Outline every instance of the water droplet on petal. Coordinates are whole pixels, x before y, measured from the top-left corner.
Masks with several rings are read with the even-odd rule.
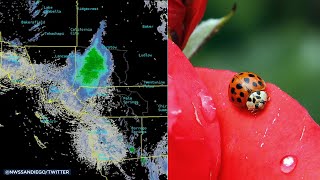
[[[280,162],[280,168],[282,172],[287,174],[293,171],[295,168],[297,164],[297,158],[295,156],[289,155],[284,157],[283,157]]]
[[[182,112],[183,111],[179,108],[177,107],[173,107],[171,108],[170,109],[170,110],[168,114],[168,118],[171,120],[167,123],[169,123],[168,126],[168,131],[169,129],[171,130],[173,123],[174,125]]]
[[[181,109],[178,109],[170,111],[171,114],[174,115],[178,115],[182,113],[182,110]]]
[[[202,124],[199,118],[198,112],[195,106],[193,104],[194,108],[195,111],[194,112],[196,119],[196,120],[202,127]]]
[[[201,101],[201,106],[202,104],[201,111],[202,109],[202,114],[207,122],[212,123],[216,114],[216,109],[212,100],[212,97],[207,94],[207,93],[202,90],[202,91],[199,92],[198,95],[200,97]]]

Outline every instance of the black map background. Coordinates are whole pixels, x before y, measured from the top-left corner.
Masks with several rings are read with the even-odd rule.
[[[48,128],[35,117],[37,93],[31,93],[25,89],[8,91],[5,95],[0,95],[0,124],[4,125],[0,130],[0,170],[7,169],[70,169],[73,175],[81,175],[96,179],[105,179],[99,173],[76,160],[70,143],[71,137],[62,132],[69,131],[72,127],[58,118],[61,133]],[[100,20],[107,20],[106,34],[103,39],[105,45],[114,45],[123,50],[127,50],[125,56],[130,68],[127,75],[126,85],[133,85],[143,82],[140,80],[161,80],[167,82],[167,41],[162,41],[162,35],[156,31],[156,27],[161,24],[160,15],[154,8],[152,11],[144,7],[144,1],[123,1],[79,0],[79,7],[99,7],[99,11],[87,13],[79,10],[79,27],[85,25],[92,28],[94,32],[79,32],[79,46],[88,46],[93,34],[99,26]],[[32,20],[26,6],[20,1],[5,0],[0,3],[0,12],[5,10],[0,27],[3,36],[10,40],[17,38],[25,45],[33,45],[26,40],[34,36],[34,32],[29,31],[30,25],[21,25],[18,17],[22,17],[26,20]],[[61,17],[57,16],[37,17],[38,20],[46,19],[46,27],[38,31],[61,31],[59,27],[75,27],[75,0],[57,0],[53,1],[43,1],[39,6],[47,6],[54,2],[59,9],[66,9]],[[34,48],[27,48],[33,63],[45,63],[58,62],[59,65],[64,66],[64,61],[53,58],[54,53],[47,49]],[[157,143],[167,130],[166,119],[161,119],[158,127],[153,123],[146,123],[146,125],[151,124],[148,130],[155,132],[155,129],[161,133],[153,133],[148,135],[148,150]],[[155,99],[166,105],[167,93],[161,88],[150,88],[139,93],[144,99],[151,103]],[[54,38],[41,38],[32,44],[43,45],[75,45],[75,36],[69,35],[60,39]],[[123,168],[130,175],[129,169],[134,168],[135,179],[148,179],[147,169],[141,166],[140,161],[128,161]],[[115,59],[115,71],[118,75],[113,74],[111,78],[120,79],[119,83],[124,76],[122,67],[126,66],[124,59],[120,60]],[[124,179],[117,167],[111,166],[111,174],[107,175],[108,179]],[[37,144],[33,136],[35,134],[43,141],[48,142],[48,148],[42,150]],[[158,60],[148,59],[139,59],[138,54],[146,52],[151,53]],[[154,25],[154,29],[141,30],[142,23]],[[70,178],[70,176],[51,176],[55,178]],[[151,110],[149,115],[158,115],[155,110]],[[69,34],[69,28],[65,28],[65,34]],[[159,179],[168,179],[163,174]],[[0,179],[4,179],[2,171]],[[16,111],[22,114],[15,115]],[[114,114],[120,114],[115,110]],[[65,153],[67,156],[60,155]],[[36,176],[42,178],[45,176]],[[120,83],[117,85],[125,85]]]

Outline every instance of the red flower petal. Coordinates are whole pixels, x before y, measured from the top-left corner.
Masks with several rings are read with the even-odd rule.
[[[181,48],[182,50],[185,46],[191,34],[202,18],[205,12],[207,3],[207,0],[187,0],[186,7],[187,7],[187,11],[184,23],[185,23],[186,26],[184,40],[181,46]]]
[[[254,179],[320,179],[320,173],[318,173],[320,168],[320,140],[320,128],[313,120],[308,113],[299,103],[277,87],[271,84],[267,84],[267,93],[271,98],[264,110],[256,114],[252,114],[246,110],[235,107],[228,99],[228,85],[232,76],[236,73],[229,71],[204,69],[198,67],[197,71],[201,78],[205,83],[214,97],[214,102],[217,108],[217,115],[220,122],[222,143],[222,160],[220,178],[224,180],[243,179],[247,180]],[[282,172],[280,162],[286,155],[290,155],[296,158],[296,166],[291,172],[287,173]]]
[[[169,0],[168,5],[168,14],[169,18],[168,22],[169,36],[176,44],[181,45],[184,38],[184,21],[186,12],[186,8],[184,4],[183,4],[181,0]]]
[[[173,42],[169,40],[168,50],[169,54],[169,107],[169,123],[168,127],[169,135],[169,179],[178,179],[188,180],[203,179],[216,178],[219,172],[220,160],[220,137],[218,120],[216,119],[215,108],[206,88],[197,75],[196,71],[181,51]]]
[[[207,0],[187,0],[183,2],[182,0],[169,0],[168,9],[169,7],[169,34],[175,43],[182,49],[184,48],[191,34],[195,28],[202,18],[204,14],[206,8]]]

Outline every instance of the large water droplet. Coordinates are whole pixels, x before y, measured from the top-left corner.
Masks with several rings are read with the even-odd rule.
[[[297,164],[297,158],[295,156],[289,155],[284,157],[283,157],[280,162],[280,168],[282,172],[287,174],[293,171],[295,168]]]
[[[207,94],[207,93],[202,90],[198,93],[198,95],[201,99],[201,103],[202,107],[201,108],[202,114],[207,122],[211,123],[214,122],[214,118],[216,114],[216,109],[212,100],[212,97]]]

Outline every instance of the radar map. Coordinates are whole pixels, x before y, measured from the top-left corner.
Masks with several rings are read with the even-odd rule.
[[[161,0],[112,1],[102,0],[0,0],[0,114],[0,139],[1,143],[0,164],[1,176],[30,175],[30,169],[39,174],[53,175],[53,170],[66,170],[71,177],[81,175],[98,179],[149,179],[160,180],[167,179],[167,52],[167,1]],[[49,169],[52,174],[47,174]]]

